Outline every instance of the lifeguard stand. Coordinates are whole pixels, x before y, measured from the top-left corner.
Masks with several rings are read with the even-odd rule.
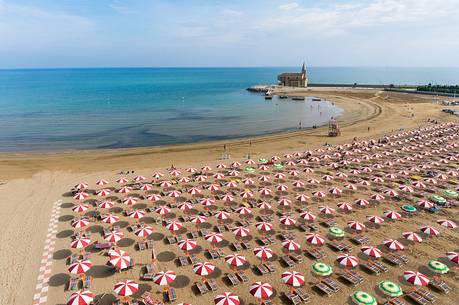
[[[339,136],[340,134],[340,130],[339,125],[335,118],[333,117],[332,116],[329,122],[329,129],[328,136],[333,137]]]

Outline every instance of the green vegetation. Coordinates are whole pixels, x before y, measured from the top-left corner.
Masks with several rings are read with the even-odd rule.
[[[427,84],[429,85],[419,86],[418,85],[417,90],[420,91],[437,92],[444,93],[448,93],[455,94],[453,93],[459,94],[459,85],[437,85]]]

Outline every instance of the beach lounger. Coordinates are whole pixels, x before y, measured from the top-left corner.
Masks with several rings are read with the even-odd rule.
[[[336,225],[336,221],[333,219],[327,219],[323,221],[322,220],[321,224],[326,227],[334,227]]]
[[[275,239],[273,238],[268,236],[268,237],[265,238],[269,241],[270,244],[275,244]]]
[[[411,292],[411,293],[406,294],[406,297],[410,299],[416,303],[422,305],[427,305],[431,303],[426,299],[420,295],[415,292]]]
[[[146,250],[146,244],[142,242],[138,242],[137,245],[137,247],[139,251],[143,251]]]
[[[373,261],[373,265],[374,265],[382,271],[384,272],[388,272],[389,270],[386,265],[385,265],[382,263],[378,261]]]
[[[280,257],[281,261],[287,265],[289,267],[291,267],[295,265],[295,263],[288,255],[284,255]]]
[[[120,232],[121,228],[120,225],[115,225],[112,227],[112,231],[115,232]]]
[[[152,240],[148,240],[147,239],[146,244],[147,249],[153,249],[154,247],[154,241]]]
[[[357,272],[353,270],[350,270],[346,272],[355,278],[361,283],[362,283],[366,280],[365,279],[362,275]]]
[[[208,250],[208,252],[212,259],[216,259],[219,258],[219,255],[217,251],[215,250]]]
[[[206,229],[204,228],[200,230],[201,236],[204,236],[208,234],[210,232]]]
[[[227,277],[230,282],[232,286],[235,286],[239,284],[240,283],[239,281],[233,274],[229,273],[227,276]]]
[[[368,263],[364,263],[366,264],[361,264],[361,266],[365,268],[367,270],[378,275],[381,273],[381,270],[377,267],[375,265]]]
[[[400,266],[404,264],[403,262],[391,254],[387,254],[389,255],[384,256],[384,259],[394,265]]]
[[[445,282],[441,280],[434,279],[430,281],[429,284],[430,285],[440,291],[446,294],[451,290],[449,286]]]
[[[266,246],[270,244],[269,240],[267,238],[263,237],[264,238],[258,238],[258,239],[263,246]]]
[[[181,266],[185,266],[189,264],[187,257],[181,256],[178,257],[179,261],[179,265]]]
[[[82,279],[83,288],[85,289],[89,289],[91,285],[92,280],[92,276],[85,275]]]
[[[300,224],[302,225],[299,225],[299,228],[305,232],[309,232],[311,231],[310,227],[304,224]]]
[[[297,253],[290,253],[289,256],[292,260],[298,263],[302,262],[303,260],[303,256]]]
[[[69,257],[68,264],[70,265],[74,263],[78,260],[79,256],[79,254],[75,253],[73,254]]]
[[[214,279],[208,279],[206,282],[207,284],[210,288],[210,290],[215,291],[218,289],[217,285]]]
[[[105,243],[96,243],[93,245],[94,249],[102,250],[105,249],[110,249],[113,245],[113,243],[107,242]]]
[[[405,303],[401,300],[397,298],[390,298],[384,303],[382,304],[385,305],[405,305]]]
[[[301,302],[308,303],[310,299],[310,295],[309,294],[302,291],[301,288],[297,288],[292,291],[303,301]]]
[[[361,282],[355,277],[350,274],[345,272],[340,274],[339,277],[343,279],[347,282],[353,284],[351,285],[356,286],[360,284]]]
[[[207,287],[204,283],[200,282],[195,282],[195,284],[198,290],[201,295],[205,294],[209,291]]]
[[[153,298],[151,292],[147,291],[141,295],[141,302],[146,305],[161,305],[163,304],[159,301]]]
[[[145,281],[152,281],[154,276],[154,273],[145,273],[141,275],[141,279]]]
[[[192,264],[195,264],[199,262],[199,259],[195,256],[197,255],[192,254],[194,255],[189,255],[188,258]]]
[[[217,231],[220,233],[222,233],[226,231],[226,227],[223,225],[218,225],[217,227]]]
[[[177,235],[176,238],[177,243],[178,243],[183,240],[187,238],[185,237],[184,236],[180,234],[181,235]]]
[[[170,287],[167,292],[168,298],[170,302],[174,302],[177,298],[177,296],[175,288]]]
[[[403,262],[405,264],[409,262],[408,258],[404,255],[397,253],[393,253],[392,255]]]
[[[267,299],[263,301],[259,304],[262,305],[272,305],[274,304],[270,301],[272,300]]]
[[[324,258],[325,256],[323,252],[318,250],[318,249],[315,248],[311,249],[309,248],[305,250],[307,254],[317,260],[320,259]]]
[[[70,277],[67,289],[71,291],[79,289],[78,288],[78,278],[74,275]]]
[[[154,268],[153,264],[147,264],[143,267],[145,267],[146,273],[154,273]]]
[[[325,278],[321,281],[328,286],[335,292],[339,291],[340,290],[340,286],[334,281],[330,278]]]
[[[329,297],[335,292],[328,286],[321,282],[318,283],[313,286],[315,287],[320,291],[325,294]]]
[[[256,264],[256,268],[260,273],[261,275],[265,275],[271,272],[269,270],[264,264],[258,264],[257,266]]]
[[[417,290],[416,288],[416,293],[417,293],[428,300],[432,303],[434,303],[436,300],[436,296],[431,292],[423,288],[418,288]]]
[[[369,240],[369,238],[365,236],[363,236],[357,235],[353,237],[352,240],[353,241],[357,244],[364,244],[368,242]]]
[[[216,249],[216,251],[219,257],[224,257],[225,255],[224,251],[221,249]]]
[[[199,233],[196,231],[192,231],[191,233],[190,231],[191,238],[196,239],[200,238],[199,237]]]
[[[243,282],[246,283],[244,282],[248,282],[248,278],[244,271],[242,270],[239,271],[235,273],[238,278]]]
[[[232,245],[236,251],[242,251],[242,247],[241,243],[232,243]]]
[[[252,248],[250,244],[246,242],[241,242],[241,244],[245,249],[250,250]]]
[[[302,301],[301,301],[300,297],[295,294],[294,294],[291,292],[285,292],[285,295],[290,302],[295,305],[301,304]]]
[[[170,237],[167,237],[168,243],[171,244],[176,244],[177,242],[176,237],[172,236],[168,236]]]

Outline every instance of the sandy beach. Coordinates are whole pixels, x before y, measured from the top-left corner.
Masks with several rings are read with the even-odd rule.
[[[65,290],[69,277],[67,261],[71,253],[68,247],[73,230],[69,223],[76,215],[70,210],[76,202],[69,194],[70,189],[80,181],[90,182],[90,201],[96,199],[92,192],[98,179],[102,177],[114,182],[120,171],[134,171],[128,178],[144,174],[150,181],[153,171],[166,172],[165,168],[173,165],[183,170],[188,167],[201,168],[205,163],[215,169],[216,163],[246,160],[248,155],[255,160],[291,152],[310,150],[329,144],[351,143],[354,138],[359,140],[377,138],[404,130],[436,126],[427,120],[459,123],[459,118],[441,112],[442,106],[432,103],[432,97],[411,94],[391,93],[372,89],[308,88],[308,89],[279,91],[278,94],[315,96],[331,101],[345,111],[338,119],[342,135],[333,138],[327,137],[328,127],[242,139],[161,147],[84,151],[0,154],[0,208],[1,229],[0,304],[22,305],[31,303],[34,296],[53,204],[59,200],[60,213],[57,219],[57,234],[50,259],[49,287],[47,304],[65,304],[70,293]],[[442,228],[440,236],[426,239],[423,244],[408,246],[404,253],[410,262],[404,267],[390,267],[386,274],[377,276],[361,272],[367,280],[357,288],[340,283],[341,291],[328,298],[319,294],[309,286],[315,281],[308,269],[314,261],[307,257],[292,269],[303,272],[306,277],[305,289],[311,296],[311,304],[347,304],[349,295],[356,290],[369,291],[381,301],[383,296],[374,292],[379,280],[388,279],[398,283],[408,292],[411,288],[403,281],[402,270],[421,270],[428,260],[443,257],[446,251],[458,251],[459,236],[457,229],[447,230]],[[137,265],[133,269],[114,274],[106,268],[107,257],[98,252],[91,253],[93,283],[90,290],[96,295],[111,294],[113,283],[123,279],[132,279],[140,283],[140,291],[151,291],[160,299],[162,288],[151,282],[138,281],[142,265],[151,262],[151,251],[135,251],[135,245],[140,239],[126,229],[127,225],[137,222],[120,214],[126,236],[119,246],[131,253]],[[192,266],[177,267],[176,259],[184,253],[174,245],[169,245],[163,239],[171,234],[154,220],[159,216],[151,212],[143,221],[154,228],[155,233],[149,237],[155,241],[158,270],[175,270],[178,275],[173,287],[177,288],[178,302],[212,304],[215,293],[198,296],[192,285],[201,278],[192,272]],[[385,238],[401,239],[400,232],[417,229],[424,224],[434,224],[438,218],[458,219],[458,206],[433,214],[422,212],[413,217],[382,225],[380,229],[368,229],[369,244],[380,245]],[[231,291],[240,296],[244,304],[256,304],[257,300],[248,293],[247,284],[230,287],[224,278],[231,270],[224,261],[211,261],[217,268],[213,275],[219,287],[217,292]],[[249,283],[262,280],[270,283],[275,287],[274,304],[289,303],[281,294],[289,289],[280,282],[280,274],[286,270],[275,258],[276,273],[261,277],[246,267]],[[447,295],[436,292],[437,304],[446,304],[458,298],[458,271],[451,268],[450,272],[442,277],[453,290]],[[335,218],[339,227],[344,228],[349,220],[364,218],[370,211],[357,207],[352,213],[337,213]],[[376,191],[370,188],[360,188],[350,197],[326,198],[325,203],[335,208],[337,201],[368,197]],[[341,268],[334,263],[337,253],[325,246],[327,256],[323,261],[338,272]],[[209,244],[201,237],[194,253],[203,261]],[[236,240],[231,232],[224,232],[225,238],[222,248],[227,255],[233,251],[230,244]],[[101,240],[101,223],[93,223],[87,230],[92,233],[92,241]],[[393,206],[391,200],[372,207],[371,213],[379,215]],[[240,251],[253,266],[258,262],[250,250]],[[319,178],[327,172],[326,166],[316,166],[314,177]],[[249,242],[254,246],[258,234],[252,226]],[[320,186],[320,190],[326,190],[343,182],[335,181]],[[282,253],[279,239],[273,249],[278,258]],[[182,234],[196,230],[191,223],[186,223]],[[230,159],[220,161],[224,144]],[[456,188],[458,183],[456,178],[450,180],[448,188]],[[110,304],[114,297],[106,295],[102,304]],[[166,217],[173,218],[183,215],[175,210]],[[284,230],[273,220],[274,230],[278,233]],[[357,245],[351,253],[362,259]],[[293,231],[299,238],[305,234],[295,227]],[[322,203],[311,204],[315,213]],[[458,166],[457,161],[447,166],[452,170]],[[140,201],[138,208],[146,208],[147,202]],[[326,236],[326,229],[320,225],[321,235]],[[213,217],[207,229],[217,224]],[[255,219],[261,213],[257,210],[250,218]],[[310,186],[304,191],[310,193],[315,189]],[[287,196],[292,197],[296,192],[290,190]],[[239,219],[239,215],[234,215],[232,223]],[[417,198],[411,198],[408,202],[415,203]],[[141,196],[141,192],[136,190],[132,193]],[[301,207],[294,204],[292,211]],[[260,186],[258,180],[254,190]],[[122,194],[113,192],[115,197]],[[115,183],[108,186],[114,189]],[[270,184],[273,189],[277,183]]]

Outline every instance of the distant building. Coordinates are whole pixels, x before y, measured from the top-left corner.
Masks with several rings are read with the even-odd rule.
[[[307,87],[308,83],[307,73],[306,68],[304,62],[302,67],[301,72],[293,73],[285,73],[279,74],[277,78],[278,80],[278,84],[283,86],[296,87]]]

